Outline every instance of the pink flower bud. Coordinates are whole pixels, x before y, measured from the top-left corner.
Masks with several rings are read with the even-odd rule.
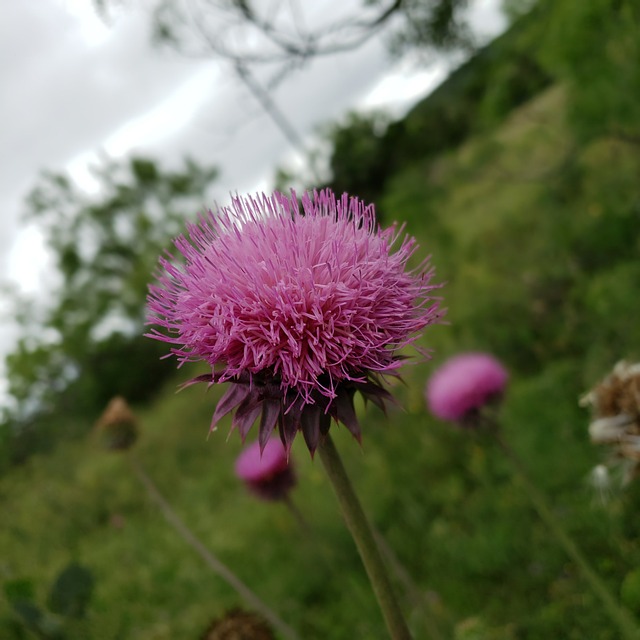
[[[501,363],[489,354],[472,352],[457,355],[448,360],[434,372],[426,386],[425,395],[429,409],[438,418],[449,421],[462,421],[479,410],[485,405],[501,396],[508,381],[508,373]]]
[[[273,438],[267,442],[261,454],[259,441],[256,441],[246,447],[236,459],[235,470],[237,477],[241,479],[252,493],[265,500],[277,500],[285,498],[289,491],[295,486],[296,478],[284,447],[279,439]]]

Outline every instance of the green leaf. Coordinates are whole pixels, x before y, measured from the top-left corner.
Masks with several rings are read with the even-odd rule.
[[[47,603],[50,610],[61,615],[69,617],[80,618],[84,616],[86,608],[92,596],[95,581],[91,571],[75,563],[71,563],[60,572],[51,588]]]
[[[52,616],[48,614],[30,600],[28,599],[19,599],[12,602],[12,606],[15,612],[20,618],[23,625],[39,637],[45,640],[63,640],[65,636],[60,622]]]

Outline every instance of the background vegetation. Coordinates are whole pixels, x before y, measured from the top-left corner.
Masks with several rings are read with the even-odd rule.
[[[640,185],[640,8],[630,0],[541,2],[509,32],[469,62],[401,121],[387,124],[360,114],[333,129],[332,186],[376,199],[383,221],[401,220],[432,256],[444,288],[449,324],[428,330],[421,345],[434,349],[434,360],[408,366],[395,392],[402,407],[387,419],[373,408],[361,408],[366,429],[362,451],[344,429],[335,428],[337,442],[371,518],[410,573],[419,595],[398,584],[416,638],[429,637],[428,618],[445,639],[616,639],[616,632],[572,563],[549,536],[503,456],[480,436],[437,423],[424,409],[423,386],[431,371],[449,355],[468,348],[493,352],[508,365],[513,379],[502,410],[506,436],[527,463],[532,477],[551,498],[555,512],[613,591],[640,618],[639,487],[602,494],[589,485],[589,473],[603,457],[587,440],[587,417],[576,400],[621,358],[639,358]],[[299,441],[293,451],[300,483],[293,496],[312,528],[303,532],[284,506],[258,503],[236,481],[231,470],[241,443],[223,432],[206,438],[215,393],[195,387],[174,395],[175,387],[194,372],[157,371],[157,354],[124,331],[97,341],[91,323],[72,321],[63,296],[46,324],[59,331],[55,340],[25,341],[8,362],[20,410],[4,417],[2,449],[0,556],[0,638],[31,638],[29,605],[46,612],[50,637],[152,640],[199,637],[210,620],[238,602],[234,593],[207,570],[166,524],[129,469],[126,456],[102,453],[91,428],[108,397],[117,390],[133,400],[143,426],[134,454],[197,535],[306,638],[384,638],[379,613],[318,461],[312,462]],[[182,184],[143,160],[119,183],[125,200],[108,211],[154,212],[172,203],[173,221],[185,213],[170,185],[200,199],[215,172],[186,167]],[[101,318],[112,293],[106,261],[75,253],[66,231],[59,249],[66,287],[78,307],[95,290],[102,296],[89,317]],[[174,231],[170,224],[151,237],[152,223],[135,236],[154,238],[144,252],[113,244],[127,266],[117,272],[140,298],[148,262]],[[91,599],[71,614],[51,596],[52,586],[71,562],[91,573]],[[45,384],[46,404],[26,405],[34,384]],[[81,220],[100,219],[98,207],[91,203],[76,208]],[[139,192],[167,195],[159,204],[128,197]],[[132,301],[127,319],[139,323],[143,305]],[[69,201],[69,186],[58,181],[56,189]],[[39,353],[49,377],[38,374]]]

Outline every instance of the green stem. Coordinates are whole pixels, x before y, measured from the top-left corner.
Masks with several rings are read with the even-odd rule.
[[[612,619],[616,622],[623,638],[627,640],[638,640],[640,636],[637,625],[630,613],[616,601],[603,581],[595,572],[578,547],[554,515],[544,496],[528,476],[522,462],[516,453],[503,438],[497,429],[494,436],[498,444],[514,466],[538,514],[551,531],[568,555],[580,569],[593,591],[600,600]]]
[[[335,492],[344,518],[354,540],[377,599],[392,640],[410,640],[411,636],[392,589],[390,581],[379,550],[375,542],[372,531],[346,472],[338,452],[328,433],[318,447],[320,458]]]
[[[302,532],[306,535],[313,535],[312,529],[311,527],[302,513],[293,501],[290,495],[288,494],[283,498],[283,502],[300,528]]]
[[[431,610],[434,606],[419,589],[382,534],[372,526],[372,532],[383,559],[396,579],[396,584],[402,588],[414,611],[419,611],[422,618],[427,609]],[[328,564],[334,563],[335,557],[331,550],[321,540],[316,537],[313,529],[303,514],[293,501],[289,494],[282,500],[297,523],[307,542],[313,545],[315,554],[321,554]],[[444,637],[437,627],[433,625],[426,629],[426,631],[431,640],[444,640]]]
[[[247,605],[260,614],[288,640],[299,640],[297,633],[288,625],[246,585],[224,564],[207,549],[201,541],[197,538],[180,518],[158,489],[136,458],[129,456],[129,461],[133,471],[144,486],[150,497],[157,505],[165,518],[188,545],[198,553],[208,567],[221,578],[244,599]]]

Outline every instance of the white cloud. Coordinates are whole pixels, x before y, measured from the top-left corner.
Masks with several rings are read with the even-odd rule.
[[[104,150],[111,156],[122,156],[141,145],[156,145],[185,130],[189,123],[211,98],[219,71],[217,63],[211,63],[195,73],[185,82],[172,91],[169,96],[152,109],[129,121],[108,137],[104,143]]]
[[[113,31],[98,14],[95,8],[94,3],[87,0],[61,0],[61,4],[66,11],[75,18],[77,26],[83,40],[87,46],[92,47],[100,46],[109,40],[113,35]]]
[[[51,257],[45,243],[45,238],[41,230],[34,224],[30,224],[18,234],[12,246],[9,255],[7,277],[18,285],[21,292],[25,294],[36,294],[42,290],[43,278],[45,272],[51,269],[52,265]]]

